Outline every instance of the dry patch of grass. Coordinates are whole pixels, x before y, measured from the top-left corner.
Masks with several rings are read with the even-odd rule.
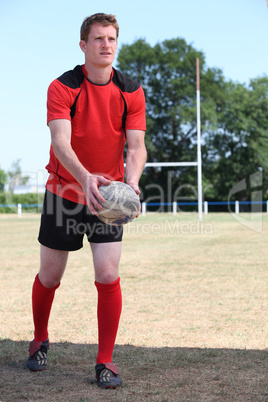
[[[123,401],[127,400],[140,401],[264,401],[268,400],[268,387],[267,383],[268,361],[267,294],[268,286],[268,233],[267,216],[263,215],[263,230],[259,234],[245,227],[226,214],[209,214],[201,224],[196,221],[196,215],[149,214],[128,225],[125,230],[120,272],[123,295],[123,310],[114,357],[125,383],[121,389],[106,392],[98,388],[94,382],[94,367],[97,348],[96,294],[91,255],[86,240],[84,250],[70,254],[67,270],[55,298],[50,321],[50,333],[49,370],[44,373],[29,373],[25,366],[28,344],[34,334],[31,313],[31,290],[33,279],[39,269],[39,247],[37,241],[39,217],[26,215],[19,219],[15,216],[0,216],[1,265],[0,272],[1,305],[0,310],[0,401]]]
[[[154,348],[126,345],[116,346],[114,354],[116,361],[120,361],[120,372],[124,380],[123,386],[116,390],[100,390],[95,381],[92,363],[95,357],[97,346],[93,345],[66,343],[52,343],[49,355],[49,367],[46,372],[32,373],[27,370],[25,362],[25,353],[28,343],[24,341],[16,341],[6,340],[0,342],[1,352],[1,368],[0,393],[2,401],[48,401],[52,402],[69,401],[218,401],[267,401],[268,395],[268,389],[267,385],[268,353],[260,350],[214,349],[188,348]]]

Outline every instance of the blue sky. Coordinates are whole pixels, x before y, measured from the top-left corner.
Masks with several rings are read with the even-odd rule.
[[[116,15],[120,26],[119,45],[133,43],[136,39],[143,38],[152,45],[167,39],[179,37],[183,38],[197,49],[205,53],[207,66],[222,68],[225,78],[248,84],[250,79],[267,74],[268,60],[268,10],[266,0],[167,0],[163,1],[139,0],[128,2],[121,0],[102,0],[99,7],[96,2],[81,0],[53,0],[40,1],[36,0],[1,0],[0,5],[1,94],[0,101],[0,124],[1,130],[0,169],[8,170],[13,162],[20,158],[22,171],[35,173],[44,170],[49,158],[50,135],[46,123],[46,94],[49,83],[64,72],[83,62],[83,54],[78,46],[80,25],[85,17],[97,12],[112,13]]]

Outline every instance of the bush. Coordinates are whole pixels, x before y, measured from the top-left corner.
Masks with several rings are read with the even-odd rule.
[[[17,213],[17,204],[21,203],[23,207],[23,211],[34,212],[41,212],[44,196],[43,194],[34,193],[18,194],[14,194],[6,192],[0,192],[0,213]],[[2,206],[7,205],[9,206]]]

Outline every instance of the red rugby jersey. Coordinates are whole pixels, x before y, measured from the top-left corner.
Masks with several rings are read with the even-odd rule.
[[[51,83],[48,90],[47,109],[47,122],[56,119],[67,119],[71,121],[72,130],[71,139],[71,145],[83,166],[91,173],[99,174],[111,180],[124,181],[124,167],[123,154],[125,143],[125,130],[129,129],[146,130],[145,105],[144,91],[140,85],[113,68],[110,82],[105,85],[96,85],[88,80],[85,66],[78,65],[72,70],[65,73]],[[50,174],[47,183],[47,189],[55,194],[75,202],[87,204],[80,185],[70,173],[64,168],[56,157],[51,146],[49,163],[46,167]]]

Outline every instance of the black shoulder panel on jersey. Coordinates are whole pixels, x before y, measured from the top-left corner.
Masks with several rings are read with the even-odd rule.
[[[59,81],[64,85],[72,89],[76,89],[79,88],[85,77],[84,73],[83,72],[82,67],[81,65],[77,65],[74,69],[66,72],[58,78],[58,82]]]
[[[134,92],[141,86],[137,82],[127,77],[119,71],[114,68],[113,69],[113,75],[112,80],[115,85],[123,92],[130,93]]]

